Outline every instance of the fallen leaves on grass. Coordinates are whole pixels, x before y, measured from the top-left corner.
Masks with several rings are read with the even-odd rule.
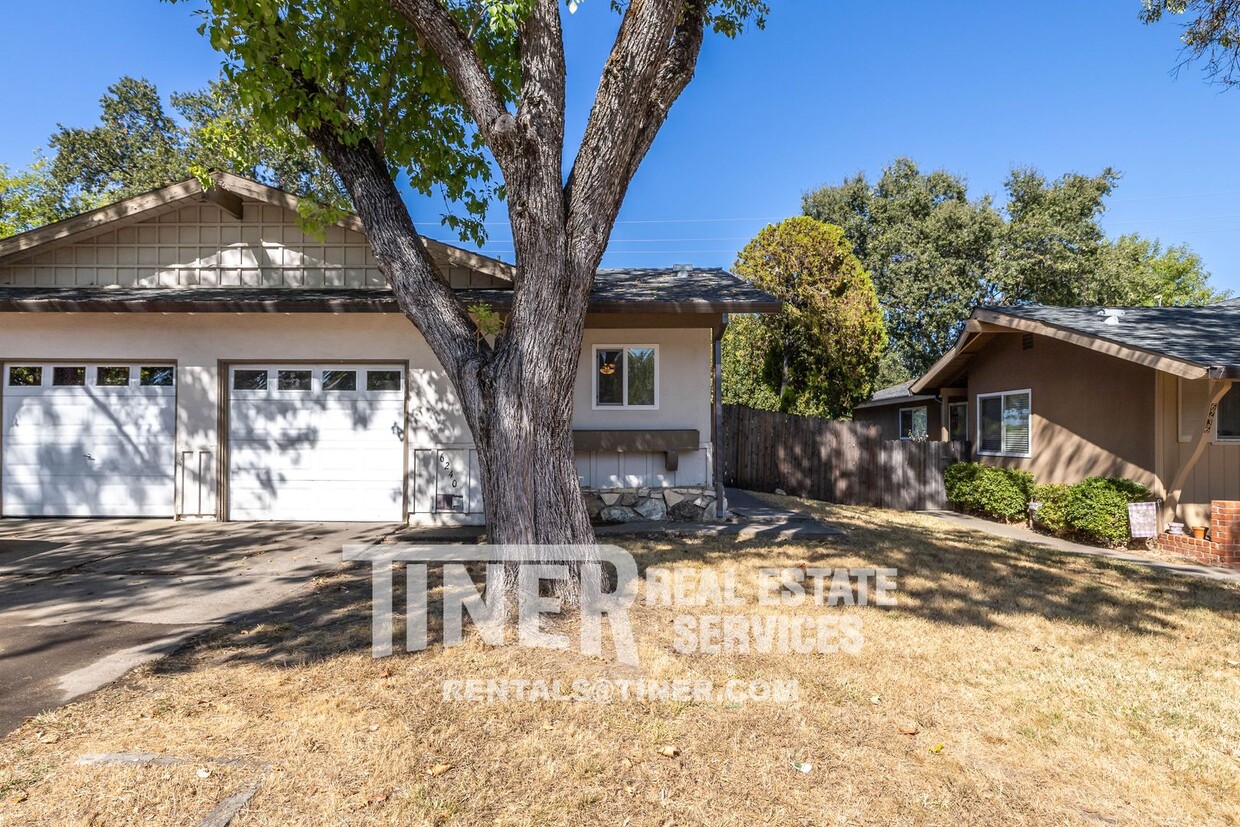
[[[434,777],[440,776],[450,771],[453,767],[453,765],[449,763],[440,763],[429,767],[426,771],[427,775]]]
[[[672,758],[679,756],[681,752],[678,747],[671,745],[664,745],[658,750],[659,754],[665,757]]]

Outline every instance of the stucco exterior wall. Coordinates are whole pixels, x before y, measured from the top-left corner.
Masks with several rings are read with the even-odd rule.
[[[1075,483],[1091,475],[1127,477],[1157,490],[1158,482],[1155,471],[1156,415],[1156,370],[1044,336],[1032,336],[1032,347],[1025,350],[1021,334],[1000,334],[970,361],[967,372],[971,436],[978,461],[1032,472],[1039,483]],[[978,455],[978,395],[1026,389],[1031,391],[1031,457],[1023,458]]]
[[[425,510],[429,499],[421,489],[425,467],[436,449],[460,449],[471,469],[471,511],[479,514],[482,502],[476,494],[476,464],[468,454],[472,441],[453,388],[422,338],[403,316],[390,314],[62,314],[1,313],[0,318],[0,362],[175,362],[177,369],[178,514],[215,515],[221,449],[221,364],[232,362],[309,362],[353,361],[407,363],[410,506],[415,513]],[[630,429],[695,428],[702,432],[702,449],[682,454],[678,472],[662,469],[662,455],[579,456],[584,483],[593,487],[709,485],[711,337],[709,329],[667,329],[589,330],[577,379],[575,427]],[[659,410],[593,411],[591,403],[591,344],[659,344]]]

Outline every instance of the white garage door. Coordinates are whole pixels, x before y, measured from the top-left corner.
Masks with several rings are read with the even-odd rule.
[[[234,520],[278,520],[399,522],[404,520],[405,416],[403,367],[391,365],[237,365],[229,369],[229,517]]]
[[[173,517],[174,511],[175,368],[167,365],[126,365],[12,363],[4,365],[2,449],[0,491],[4,516]]]

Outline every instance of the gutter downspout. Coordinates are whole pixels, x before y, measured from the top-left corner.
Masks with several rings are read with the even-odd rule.
[[[713,412],[712,433],[714,476],[716,500],[716,517],[721,521],[727,516],[727,506],[723,478],[723,457],[720,448],[723,429],[722,388],[722,339],[728,327],[729,319],[728,314],[722,314],[720,324],[713,337]]]

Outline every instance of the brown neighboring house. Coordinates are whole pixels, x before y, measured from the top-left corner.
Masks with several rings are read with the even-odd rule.
[[[921,377],[906,385],[882,390],[854,412],[857,419],[882,423],[885,438],[909,438],[909,425],[925,419],[929,439],[968,438],[976,461],[1031,471],[1040,483],[1074,483],[1093,475],[1127,477],[1148,486],[1161,501],[1162,528],[1175,521],[1211,528],[1211,539],[1186,549],[1180,539],[1166,541],[1208,562],[1240,566],[1240,392],[1228,392],[1240,375],[1240,299],[1207,306],[1121,308],[1021,306],[976,308],[955,346]]]

